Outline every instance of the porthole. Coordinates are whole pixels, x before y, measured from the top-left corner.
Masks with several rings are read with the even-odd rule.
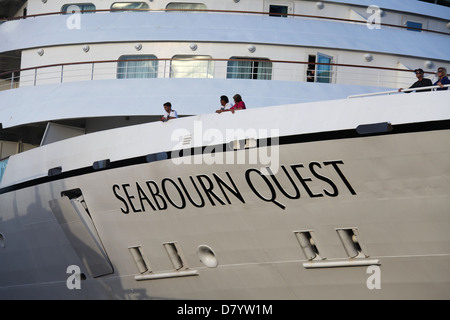
[[[202,245],[198,247],[198,251],[197,251],[200,261],[206,266],[210,268],[216,268],[218,265],[218,261],[216,256],[214,252],[210,247],[205,245]]]

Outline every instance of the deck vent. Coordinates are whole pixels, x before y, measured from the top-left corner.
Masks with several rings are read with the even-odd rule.
[[[183,138],[183,143],[181,144],[186,145],[191,145],[192,137],[192,136],[190,133],[189,135],[185,135]]]
[[[60,166],[58,167],[56,167],[48,170],[48,176],[50,177],[58,175],[62,173],[62,167]]]
[[[311,261],[314,260],[321,260],[323,259],[319,253],[319,251],[316,245],[316,242],[314,238],[314,234],[313,231],[298,231],[294,233],[307,259]]]
[[[359,125],[356,129],[357,133],[361,135],[375,134],[382,133],[391,132],[393,129],[391,123],[385,122],[381,123],[369,124],[362,125]]]
[[[152,272],[149,269],[148,265],[145,260],[141,250],[141,246],[133,246],[128,248],[133,258],[140,273],[142,274],[149,271]]]
[[[106,160],[102,160],[94,162],[93,165],[94,170],[100,170],[105,169],[110,167],[110,160],[108,159],[104,159]]]
[[[357,228],[348,228],[346,229],[338,229],[336,230],[348,255],[350,259],[351,258],[364,258],[369,257],[364,253]]]

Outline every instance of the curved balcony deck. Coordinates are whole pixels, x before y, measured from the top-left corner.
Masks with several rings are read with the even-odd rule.
[[[0,97],[2,108],[0,115],[0,122],[4,128],[19,126],[24,124],[64,119],[73,119],[86,117],[137,116],[163,115],[163,103],[170,101],[179,115],[196,115],[213,113],[220,108],[220,95],[226,95],[231,99],[234,94],[241,94],[246,104],[248,109],[287,104],[345,98],[349,95],[381,91],[380,87],[369,87],[315,83],[261,80],[219,79],[125,79],[85,81],[48,85],[24,87],[0,92]]]
[[[267,80],[253,79],[238,79],[242,76],[231,73],[228,64],[234,59],[196,59],[191,61],[205,63],[194,75],[191,69],[174,75],[171,64],[178,59],[142,59],[137,61],[154,62],[157,66],[152,74],[132,74],[133,78],[120,79],[118,64],[121,60],[81,62],[43,66],[23,69],[0,75],[6,80],[0,92],[2,107],[0,121],[4,128],[35,122],[85,117],[160,115],[162,111],[162,104],[170,100],[180,114],[189,115],[211,113],[220,106],[218,100],[221,95],[226,94],[231,98],[235,93],[241,93],[250,108],[345,98],[349,96],[389,90],[402,87],[407,89],[416,79],[411,70],[361,65],[315,63],[299,61],[281,61],[271,60],[271,70],[265,74]],[[325,66],[332,71],[323,76],[316,75],[315,82],[308,82],[308,71],[312,64],[318,66]]]
[[[379,29],[371,29],[362,21],[350,20],[345,22],[315,17],[306,17],[298,15],[296,19],[279,19],[267,16],[268,13],[251,14],[247,12],[240,14],[207,13],[159,12],[150,11],[137,13],[89,14],[80,15],[79,24],[73,29],[70,24],[71,15],[49,15],[19,20],[12,20],[0,25],[0,36],[3,40],[0,44],[0,52],[74,44],[105,43],[143,41],[190,41],[244,43],[281,45],[339,49],[422,57],[430,59],[447,60],[446,51],[449,33],[421,32],[419,46],[417,32],[405,31],[404,26],[396,27],[386,26]],[[438,42],[442,46],[435,46]]]

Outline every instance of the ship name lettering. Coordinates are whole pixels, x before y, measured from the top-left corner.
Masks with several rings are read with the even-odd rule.
[[[344,165],[343,161],[339,160],[337,161],[327,161],[323,162],[323,167],[320,162],[313,161],[307,166],[310,171],[306,170],[305,165],[301,164],[289,165],[290,169],[310,198],[318,198],[326,196],[335,197],[339,196],[339,190],[337,184],[330,178],[319,172],[323,168],[331,166],[342,181],[348,190],[352,195],[356,195],[356,192],[338,165]],[[285,186],[282,185],[279,180],[272,172],[270,167],[265,168],[265,172],[258,169],[247,169],[245,176],[246,180],[249,186],[255,195],[263,201],[272,203],[283,210],[287,207],[284,204],[277,200],[280,194],[289,199],[301,199],[301,193],[296,182],[295,182],[285,165],[281,165],[282,172],[284,172],[284,176],[290,181],[290,187],[294,188],[294,193],[287,192]],[[326,184],[325,186],[317,187],[317,179]],[[322,188],[323,193],[313,190],[313,187]],[[315,179],[314,180],[308,175],[312,175]],[[271,178],[271,180],[268,178],[266,172]]]
[[[273,204],[284,211],[287,205],[286,200],[296,200],[306,196],[310,198],[337,197],[343,192],[358,195],[345,175],[342,168],[345,163],[341,160],[319,162],[315,161],[305,164],[282,165],[275,175],[270,167],[262,168],[250,168],[246,170],[244,175],[247,185],[238,186],[229,172],[225,172],[226,178],[215,173],[209,174],[200,174],[186,178],[163,178],[159,183],[152,180],[141,182],[114,184],[112,188],[113,194],[121,203],[120,210],[124,214],[167,210],[170,206],[179,209],[183,209],[191,205],[197,208],[201,208],[207,205],[216,206],[223,206],[238,203],[246,204],[243,194],[249,197],[253,194],[260,200]],[[240,191],[245,188],[246,193]]]
[[[212,206],[221,205],[232,204],[232,200],[245,203],[244,199],[232,178],[229,172],[226,172],[228,182],[215,173],[212,174],[213,178],[205,174],[198,175],[194,177],[189,177],[190,183],[186,183],[179,176],[177,180],[169,178],[164,178],[159,185],[153,180],[146,181],[144,186],[135,181],[135,188],[131,189],[131,184],[113,185],[113,192],[116,198],[121,201],[123,205],[120,209],[125,214],[143,212],[150,210],[157,211],[166,210],[170,205],[178,209],[184,209],[188,202],[198,208],[204,207],[208,200]]]

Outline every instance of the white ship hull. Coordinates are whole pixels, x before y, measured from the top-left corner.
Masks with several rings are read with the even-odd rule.
[[[445,92],[333,102],[248,110],[226,115],[207,115],[174,120],[166,123],[152,123],[92,134],[58,142],[11,157],[0,190],[2,247],[0,253],[0,299],[350,299],[450,299],[448,268],[450,264],[450,219],[447,211],[450,206],[450,128],[448,110],[436,103],[447,96]],[[231,141],[205,138],[213,127],[221,131],[254,128],[259,135],[240,150],[225,150]],[[357,238],[358,257],[351,257],[344,234],[350,232]],[[317,257],[309,260],[302,239],[305,235],[313,238]],[[269,132],[272,148],[263,147],[262,130]],[[324,123],[320,115],[326,113],[329,120],[336,114],[343,115],[339,121]],[[192,140],[189,145],[185,135],[170,136],[177,129],[183,129]],[[71,266],[79,267],[82,274],[79,282]],[[32,159],[39,165],[29,169],[24,165]],[[271,128],[281,128],[278,136],[271,137]],[[194,156],[185,155],[189,150],[204,151]],[[82,194],[87,211],[78,204]],[[181,149],[186,149],[184,157],[176,157]],[[265,167],[270,167],[273,174],[264,174]],[[360,130],[373,131],[362,135]]]

